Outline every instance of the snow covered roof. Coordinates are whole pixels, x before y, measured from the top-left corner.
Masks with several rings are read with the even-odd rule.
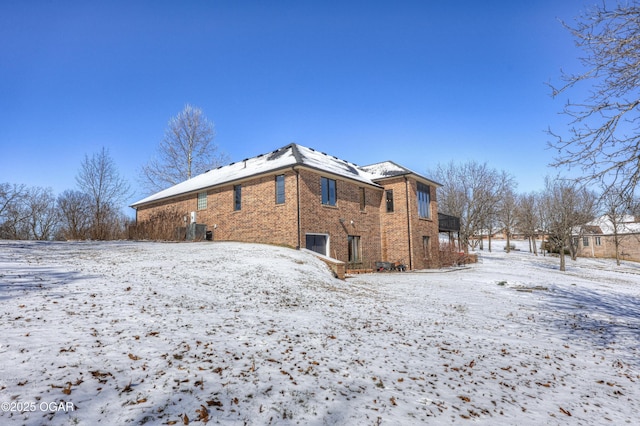
[[[588,223],[584,227],[587,232],[594,234],[611,235],[615,234],[614,223],[608,215],[604,215]],[[637,221],[635,216],[629,215],[623,215],[617,218],[617,234],[631,234],[640,233],[640,222]]]
[[[380,179],[408,174],[413,173],[409,170],[390,161],[385,161],[383,162],[374,164],[367,166],[363,166],[362,169],[370,173]]]
[[[441,187],[442,185],[415,172],[409,169],[391,161],[382,162],[360,167],[363,170],[371,174],[374,181],[378,181],[383,179],[388,178],[406,175],[413,175]]]
[[[380,186],[376,181],[385,178],[402,175],[413,174],[423,179],[428,180],[422,176],[392,162],[388,161],[363,167],[313,149],[293,143],[266,154],[260,155],[213,169],[136,202],[130,206],[135,208],[148,203],[198,191],[208,188],[295,166],[303,166],[350,179],[374,186]]]

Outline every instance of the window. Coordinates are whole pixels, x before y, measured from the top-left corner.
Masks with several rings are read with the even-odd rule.
[[[336,181],[334,180],[322,177],[321,180],[322,202],[323,206],[324,205],[336,206]]]
[[[305,239],[307,249],[326,256],[328,249],[328,243],[329,239],[328,235],[320,234],[307,234]]]
[[[361,187],[360,189],[359,187],[359,197],[360,211],[365,211],[366,204],[365,193],[365,188]]]
[[[197,210],[205,210],[207,207],[207,192],[205,191],[197,194]]]
[[[277,175],[275,178],[275,200],[276,204],[281,204],[285,203],[285,176],[283,175]]]
[[[595,236],[595,245],[597,246],[601,246],[601,237],[597,236],[596,238]]]
[[[385,191],[386,203],[386,212],[389,213],[394,212],[393,190],[387,190]]]
[[[361,262],[361,253],[360,240],[360,236],[348,236],[348,263],[357,263]]]
[[[422,183],[418,182],[417,185],[417,190],[418,212],[420,218],[430,218],[430,187]]]
[[[237,211],[241,210],[241,185],[235,185],[234,188],[234,210]]]
[[[589,246],[589,238],[587,237],[583,237],[583,246],[585,247]]]
[[[430,259],[430,237],[428,236],[423,236],[423,250],[424,258],[426,259]]]

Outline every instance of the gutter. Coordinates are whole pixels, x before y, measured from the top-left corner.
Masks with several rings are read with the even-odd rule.
[[[294,166],[292,169],[296,175],[296,190],[297,212],[297,249],[301,249],[301,226],[300,203],[300,193],[299,176],[299,172]]]
[[[409,191],[408,178],[404,175],[406,190],[406,200],[407,222],[408,243],[409,253],[409,270],[413,270],[412,263],[413,251],[412,251],[411,228],[409,198]]]

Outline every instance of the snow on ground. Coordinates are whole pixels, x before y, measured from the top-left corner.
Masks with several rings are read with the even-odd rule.
[[[0,424],[40,425],[203,424],[348,424],[352,425],[447,424],[635,424],[640,412],[640,265],[628,262],[617,268],[611,260],[580,259],[577,263],[569,261],[567,273],[558,272],[558,259],[517,252],[482,252],[479,263],[465,268],[409,273],[371,273],[340,281],[332,278],[325,265],[310,254],[279,247],[234,243],[152,243],[148,242],[50,243],[0,241]]]

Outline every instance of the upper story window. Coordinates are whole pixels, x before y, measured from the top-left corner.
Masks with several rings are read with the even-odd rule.
[[[242,189],[241,185],[235,185],[234,188],[234,210],[237,211],[241,210],[241,200],[242,202],[241,193],[241,189]]]
[[[336,180],[326,178],[322,176],[321,181],[321,188],[322,204],[325,205],[335,206],[337,201],[336,186]]]
[[[207,208],[207,193],[208,192],[204,191],[197,194],[197,210],[203,210]]]
[[[276,204],[281,204],[285,203],[285,175],[277,175],[275,178],[275,200]]]
[[[360,189],[359,187],[359,199],[360,211],[365,211],[366,203],[365,192],[365,188],[361,187]]]
[[[389,213],[394,212],[394,207],[393,190],[386,190],[385,192],[386,206],[386,212]]]
[[[418,212],[420,218],[431,218],[430,203],[430,187],[420,182],[417,182],[417,192]]]

